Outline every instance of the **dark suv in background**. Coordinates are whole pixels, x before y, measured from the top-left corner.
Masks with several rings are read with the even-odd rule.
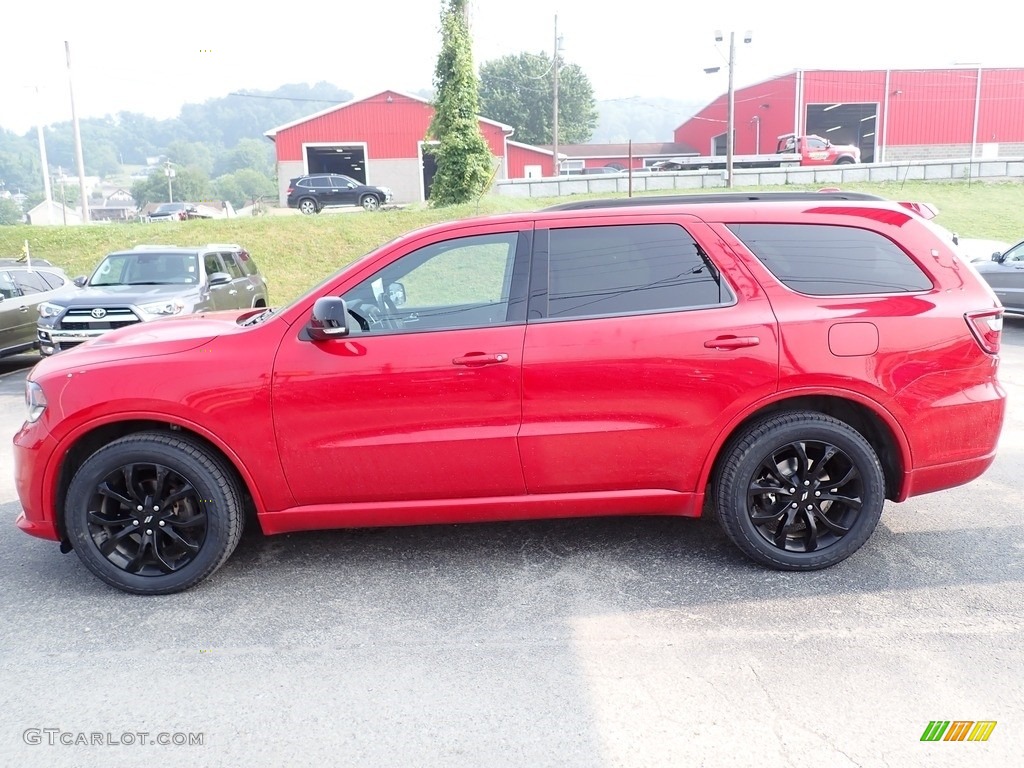
[[[82,288],[73,294],[53,298],[39,305],[37,330],[40,353],[45,356],[76,346],[108,331],[141,322],[203,311],[242,309],[267,306],[268,296],[266,281],[248,252],[240,245],[214,243],[196,247],[181,247],[170,245],[140,245],[132,249],[108,254],[89,278],[79,276],[74,282]]]
[[[342,174],[322,173],[307,175],[291,179],[287,193],[287,203],[289,207],[296,208],[304,214],[309,215],[321,212],[325,207],[362,206],[365,210],[375,210],[392,201],[392,190],[388,187],[368,186]]]

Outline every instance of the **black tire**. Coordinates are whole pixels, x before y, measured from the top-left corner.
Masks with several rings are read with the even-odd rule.
[[[168,433],[150,432],[125,436],[94,452],[80,467],[69,485],[64,513],[67,536],[84,565],[104,582],[127,592],[146,595],[168,594],[189,589],[215,572],[236,548],[244,526],[244,512],[237,480],[225,464],[197,442]]]
[[[726,447],[714,487],[717,516],[727,535],[744,553],[757,562],[781,570],[814,570],[829,567],[849,557],[865,543],[877,525],[885,500],[884,475],[876,453],[864,437],[846,423],[817,412],[797,411],[778,414],[753,424]]]
[[[310,198],[303,198],[298,201],[297,207],[300,212],[305,215],[312,215],[320,212],[320,207],[314,199]]]
[[[377,211],[380,207],[380,200],[376,195],[370,194],[364,194],[360,200],[360,205],[367,211]]]
[[[848,157],[840,157],[836,162],[837,165],[848,164],[854,164],[854,158]]]

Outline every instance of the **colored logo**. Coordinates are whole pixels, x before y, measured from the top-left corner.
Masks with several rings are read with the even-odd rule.
[[[920,741],[987,741],[997,724],[997,721],[930,721],[921,737]]]

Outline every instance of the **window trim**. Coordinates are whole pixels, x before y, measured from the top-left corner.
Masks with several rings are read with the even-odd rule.
[[[527,291],[529,283],[530,258],[534,236],[533,230],[524,228],[533,224],[529,223],[514,229],[461,234],[450,238],[426,243],[407,252],[373,271],[339,293],[323,294],[341,297],[363,284],[371,281],[403,259],[424,248],[447,242],[478,237],[515,234],[517,239],[512,258],[512,270],[505,321],[480,325],[470,325],[447,328],[401,328],[351,334],[340,338],[344,340],[377,338],[400,335],[435,333],[446,333],[525,325],[527,312]],[[305,336],[308,323],[304,322],[301,333]]]
[[[723,223],[723,225],[741,246],[747,250],[752,258],[779,287],[795,295],[815,300],[881,298],[901,297],[926,295],[936,290],[936,283],[931,274],[909,253],[896,241],[882,233],[870,228],[839,224],[811,223],[788,221],[760,222],[737,221]],[[803,292],[787,284],[761,259],[731,227],[735,225],[796,226],[840,228],[853,229],[864,232],[869,232],[886,240],[903,253],[912,265],[917,268],[929,283],[929,287],[914,290],[881,292],[864,292],[817,294]]]
[[[737,293],[729,281],[722,267],[715,262],[687,227],[677,221],[661,221],[657,222],[615,222],[603,224],[588,224],[572,223],[565,226],[538,228],[535,233],[535,247],[531,275],[528,324],[578,321],[610,318],[655,315],[728,308],[738,304]],[[549,317],[549,305],[548,287],[550,280],[550,233],[552,229],[567,229],[655,225],[669,224],[682,230],[711,261],[718,276],[720,287],[726,297],[723,301],[708,304],[616,312],[605,312],[565,317]]]

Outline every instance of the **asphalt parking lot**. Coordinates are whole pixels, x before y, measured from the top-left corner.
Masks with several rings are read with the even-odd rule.
[[[967,486],[888,506],[872,539],[854,557],[826,571],[804,574],[770,572],[745,560],[710,520],[608,519],[308,533],[265,538],[251,529],[228,564],[197,588],[175,596],[139,598],[111,590],[55,545],[19,533],[9,438],[22,422],[22,384],[30,357],[1,361],[0,370],[0,698],[0,765],[7,766],[560,766],[890,766],[1016,766],[1024,751],[1024,317],[1004,321],[1002,379],[1011,399],[997,462],[982,478]],[[932,720],[996,721],[987,742],[921,742],[922,733]]]

